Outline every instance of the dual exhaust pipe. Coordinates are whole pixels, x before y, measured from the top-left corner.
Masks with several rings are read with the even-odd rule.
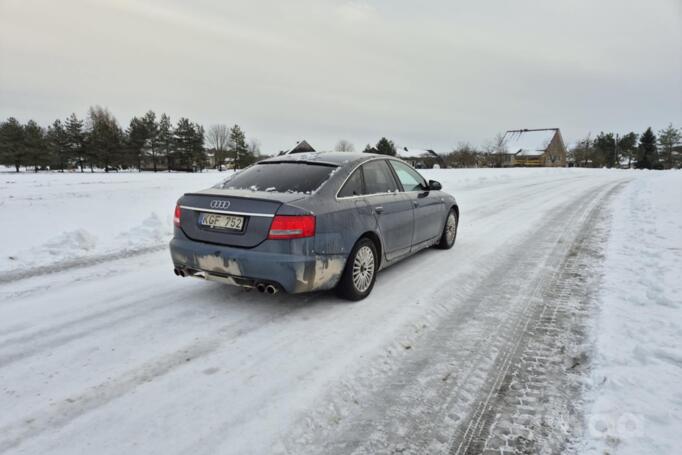
[[[244,287],[251,287],[255,288],[258,292],[262,293],[266,293],[270,295],[274,295],[279,292],[279,288],[275,285],[262,282],[257,282],[252,286],[247,285]],[[174,275],[182,277],[187,277],[192,276],[192,273],[186,272],[185,270],[176,267],[174,270]],[[235,284],[233,281],[231,284]]]
[[[255,287],[258,292],[265,293],[272,295],[277,294],[279,289],[275,286],[271,284],[266,284],[261,282],[257,282],[259,283],[256,283]]]

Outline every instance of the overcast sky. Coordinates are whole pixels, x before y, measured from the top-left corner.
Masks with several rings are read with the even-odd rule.
[[[568,143],[591,131],[640,132],[650,125],[659,130],[670,122],[682,127],[682,0],[563,0],[419,1],[274,0],[224,1],[216,0],[170,1],[134,0],[0,0],[0,117],[33,118],[43,125],[74,112],[83,117],[90,105],[108,106],[125,128],[131,116],[150,110],[168,113],[175,122],[181,115],[208,126],[215,123],[240,124],[249,137],[258,138],[265,154],[288,148],[303,137],[319,149],[331,149],[340,138],[350,140],[358,150],[386,135],[402,146],[432,148],[443,153],[464,140],[479,146],[506,129],[560,127]]]

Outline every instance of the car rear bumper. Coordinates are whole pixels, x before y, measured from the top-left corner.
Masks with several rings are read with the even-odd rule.
[[[255,287],[258,283],[271,284],[289,293],[296,293],[330,289],[336,286],[344,269],[346,257],[342,255],[302,255],[278,253],[267,251],[267,241],[255,248],[247,249],[204,243],[177,236],[170,241],[171,256],[175,269],[188,276],[195,276],[245,287]]]

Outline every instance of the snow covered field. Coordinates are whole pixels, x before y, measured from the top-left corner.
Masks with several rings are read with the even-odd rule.
[[[166,246],[172,229],[171,214],[180,193],[213,185],[226,174],[0,174],[0,453],[391,453],[570,452],[675,453],[674,432],[681,424],[682,379],[681,338],[682,173],[570,169],[427,170],[424,174],[458,197],[462,214],[458,243],[452,251],[428,250],[380,273],[371,297],[354,305],[327,294],[270,296],[174,276]]]

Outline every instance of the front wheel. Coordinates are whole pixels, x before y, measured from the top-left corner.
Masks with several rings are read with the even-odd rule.
[[[441,249],[449,249],[453,247],[455,243],[457,234],[458,220],[457,212],[453,209],[451,209],[448,214],[442,234],[440,239],[436,246]]]
[[[336,289],[338,295],[346,299],[356,301],[363,299],[369,295],[375,283],[378,262],[376,245],[368,238],[362,238],[357,242],[347,260],[343,275]]]

